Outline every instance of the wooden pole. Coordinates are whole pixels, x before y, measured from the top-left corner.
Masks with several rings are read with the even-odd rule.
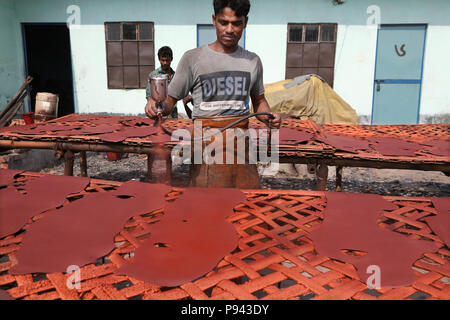
[[[335,167],[336,171],[336,190],[337,192],[341,192],[342,190],[342,182],[343,166],[337,166]]]
[[[21,96],[26,87],[30,84],[33,79],[32,77],[28,76],[24,83],[22,85],[9,102],[2,110],[0,113],[0,119],[7,113],[12,106],[16,104],[17,99]]]
[[[3,114],[0,118],[0,127],[4,127],[8,125],[9,123],[14,117],[22,105],[23,103],[24,98],[27,96],[27,92],[25,92],[17,99],[15,104],[9,107],[7,111],[3,113]]]
[[[80,154],[80,174],[82,177],[86,177],[88,176],[87,169],[87,158],[86,151],[81,151]]]
[[[64,155],[65,162],[64,173],[65,176],[73,176],[74,155],[74,154],[71,150],[67,150]]]
[[[328,166],[324,164],[318,164],[316,174],[317,183],[316,186],[316,190],[321,191],[325,191],[327,186],[328,170]]]

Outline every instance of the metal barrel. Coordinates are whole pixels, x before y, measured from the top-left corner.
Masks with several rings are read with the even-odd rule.
[[[151,95],[153,99],[157,102],[163,102],[167,97],[168,80],[168,76],[166,75],[156,75],[150,77],[151,89]]]

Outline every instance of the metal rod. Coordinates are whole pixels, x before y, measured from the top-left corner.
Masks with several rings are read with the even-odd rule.
[[[75,152],[85,151],[100,152],[134,153],[147,154],[153,151],[156,148],[153,146],[132,146],[124,145],[102,144],[79,143],[73,142],[56,142],[34,141],[0,140],[0,148],[15,149],[41,149],[64,150],[71,150]],[[171,148],[172,145],[167,144],[163,146],[166,148]]]
[[[245,116],[229,124],[224,127],[219,129],[218,131],[214,133],[204,137],[200,137],[194,138],[196,137],[191,138],[191,141],[207,140],[208,139],[218,134],[219,134],[241,122],[250,118],[251,117],[255,117],[259,115],[265,115],[269,117],[269,119],[273,119],[274,118],[273,114],[266,112],[256,112],[258,113],[253,113]],[[172,135],[171,132],[170,135]],[[163,130],[166,131],[168,130]]]

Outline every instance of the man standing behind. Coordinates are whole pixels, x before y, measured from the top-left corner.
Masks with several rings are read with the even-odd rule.
[[[148,102],[151,98],[151,87],[150,78],[153,76],[165,74],[168,75],[168,83],[170,83],[174,76],[175,72],[171,67],[171,63],[173,59],[173,53],[170,47],[164,46],[159,49],[158,53],[158,57],[161,67],[153,71],[149,75],[148,80],[148,84],[146,90],[146,98]],[[171,113],[167,116],[170,118],[178,118],[178,112],[176,104]]]
[[[249,0],[214,0],[214,13],[211,18],[216,29],[217,40],[213,43],[189,51],[184,54],[178,65],[176,74],[168,89],[168,97],[164,103],[163,115],[170,114],[176,102],[192,91],[194,121],[201,122],[203,128],[221,128],[250,113],[250,97],[255,112],[270,112],[270,108],[264,95],[263,70],[261,60],[256,54],[239,47],[238,43],[247,24],[250,7]],[[260,187],[256,164],[192,164],[191,169],[191,186],[202,187],[235,187],[243,189],[255,189]],[[280,118],[279,114],[273,114],[274,118],[271,122],[267,115],[259,115],[258,119],[275,128],[280,126]],[[156,118],[157,114],[155,103],[150,101],[144,110],[149,118]],[[237,128],[248,129],[248,120],[239,124]]]

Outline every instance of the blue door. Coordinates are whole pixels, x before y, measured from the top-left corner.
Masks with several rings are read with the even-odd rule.
[[[382,25],[378,31],[377,56],[376,61],[372,118],[372,124],[414,124],[418,123],[419,117],[423,65],[426,31],[427,25]]]

